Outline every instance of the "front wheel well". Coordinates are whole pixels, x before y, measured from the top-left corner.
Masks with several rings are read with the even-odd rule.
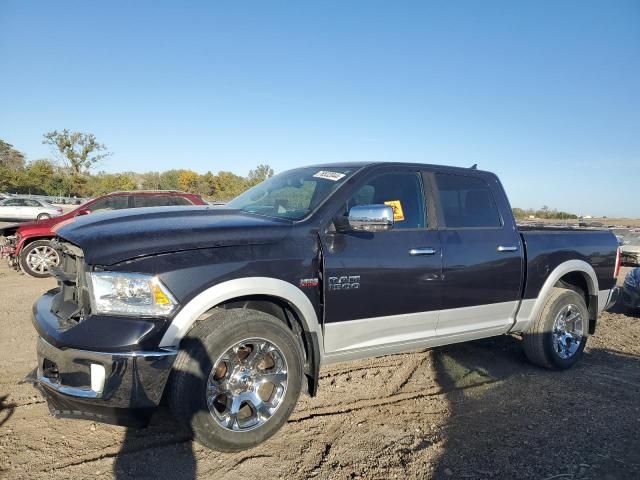
[[[20,249],[20,253],[30,244],[36,241],[43,240],[51,240],[55,238],[55,236],[36,236],[34,237],[29,237],[23,240]]]
[[[598,297],[597,292],[591,293],[591,282],[585,273],[574,271],[564,275],[558,280],[554,286],[555,287],[563,288],[573,290],[584,298],[589,312],[589,333],[591,334],[595,333],[596,324],[598,312]]]
[[[200,318],[205,319],[212,310],[221,309],[248,309],[263,312],[276,318],[285,323],[300,341],[304,355],[304,371],[307,378],[308,392],[311,397],[316,395],[318,383],[320,359],[319,345],[317,335],[313,332],[307,331],[296,309],[286,301],[280,298],[262,295],[251,295],[228,300],[216,306],[204,314]]]

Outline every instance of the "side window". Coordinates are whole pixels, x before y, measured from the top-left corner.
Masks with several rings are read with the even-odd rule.
[[[193,203],[186,198],[177,196],[172,196],[174,197],[170,197],[171,201],[171,205],[182,206],[186,206],[193,205]]]
[[[452,174],[435,174],[444,219],[445,228],[494,228],[503,226],[493,195],[489,186],[483,179],[469,176]]]
[[[173,205],[172,201],[172,197],[165,195],[133,195],[134,203],[134,207],[151,207],[168,206]]]
[[[190,201],[183,197],[166,195],[133,195],[134,203],[134,207],[148,207],[171,206],[188,206],[193,205]]]
[[[20,199],[10,199],[12,200],[8,200],[2,204],[5,206],[25,206],[25,204],[24,200]]]
[[[25,200],[24,199],[25,206],[32,207],[41,207],[41,204],[37,201],[29,199]]]
[[[389,172],[374,177],[358,190],[347,203],[347,212],[353,207],[358,205],[379,204],[385,204],[391,206],[394,210],[394,229],[425,228],[425,203],[420,173],[414,172]]]
[[[110,197],[97,201],[87,208],[92,212],[105,211],[112,210],[116,210],[128,208],[128,201],[129,197],[125,195],[126,196],[116,196]]]

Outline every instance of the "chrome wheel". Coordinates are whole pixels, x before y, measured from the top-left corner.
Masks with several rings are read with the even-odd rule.
[[[34,272],[40,274],[48,273],[51,267],[57,266],[59,263],[59,256],[56,250],[47,245],[43,245],[34,248],[27,253],[26,262],[29,268]]]
[[[583,316],[581,311],[576,305],[570,304],[563,307],[555,318],[552,335],[553,335],[553,347],[558,356],[563,359],[567,359],[573,356],[578,350],[583,339]]]
[[[253,338],[241,341],[230,347],[217,361],[212,369],[207,382],[206,397],[208,409],[215,421],[225,429],[233,431],[247,431],[261,426],[269,420],[282,403],[288,384],[287,365],[284,355],[274,343],[261,338]]]

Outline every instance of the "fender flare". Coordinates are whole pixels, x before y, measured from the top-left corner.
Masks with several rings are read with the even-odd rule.
[[[21,236],[20,240],[16,245],[14,253],[16,256],[20,255],[26,244],[31,243],[34,241],[43,240],[51,240],[55,238],[55,235],[48,236],[46,235],[30,235],[23,237]]]
[[[516,320],[510,331],[515,332],[525,332],[529,329],[532,322],[540,313],[544,305],[544,303],[554,285],[566,274],[577,272],[584,274],[587,280],[588,291],[588,295],[597,297],[599,293],[599,289],[598,280],[595,272],[591,265],[582,260],[570,260],[560,264],[550,273],[539,292],[536,300],[522,300],[520,308],[516,315]]]
[[[323,345],[322,330],[317,317],[315,309],[309,299],[299,288],[288,282],[270,277],[245,277],[224,282],[208,288],[197,295],[185,305],[174,318],[160,341],[160,347],[178,347],[181,341],[192,326],[201,315],[212,308],[226,301],[245,296],[254,295],[262,295],[276,297],[286,301],[293,308],[303,324],[306,333],[316,334],[319,346]],[[320,358],[323,356],[323,349],[319,347]]]

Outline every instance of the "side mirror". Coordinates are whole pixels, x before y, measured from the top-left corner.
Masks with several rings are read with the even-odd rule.
[[[91,213],[92,212],[88,209],[81,209],[76,213],[76,217],[77,216],[87,215]]]
[[[361,205],[352,207],[349,212],[348,219],[349,226],[352,231],[377,232],[392,230],[394,222],[394,216],[392,207],[384,204],[374,204],[372,205]]]

